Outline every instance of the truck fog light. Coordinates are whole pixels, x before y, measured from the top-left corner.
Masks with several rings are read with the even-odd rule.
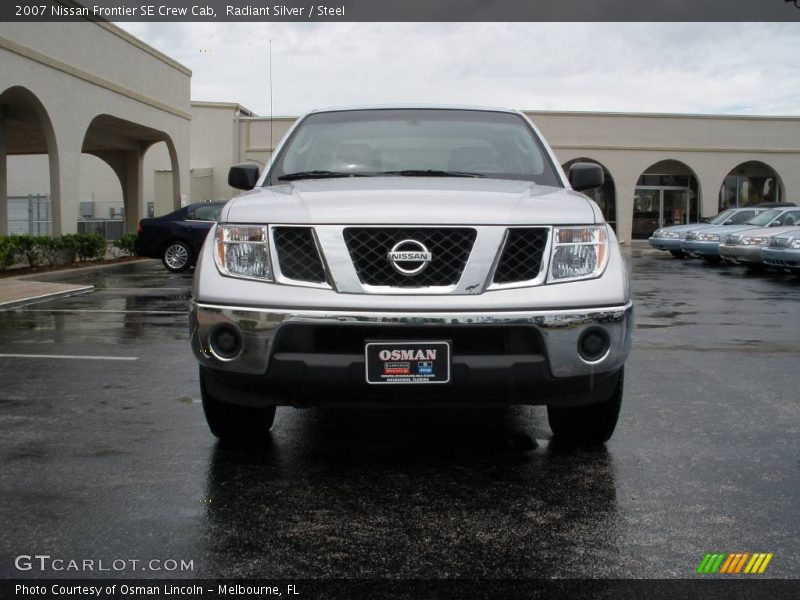
[[[604,330],[597,328],[585,330],[579,339],[578,346],[578,353],[586,362],[594,362],[600,360],[608,351],[610,344],[608,335]]]
[[[212,353],[218,358],[224,360],[230,360],[236,357],[240,353],[242,345],[240,333],[233,327],[229,325],[221,325],[212,330],[209,336],[209,342]]]

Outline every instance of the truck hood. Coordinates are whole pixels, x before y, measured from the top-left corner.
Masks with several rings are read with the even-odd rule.
[[[277,186],[257,188],[231,200],[223,212],[222,221],[237,223],[336,224],[469,224],[476,225],[529,224],[588,224],[602,221],[602,217],[594,204],[583,195],[568,189],[542,186],[529,182],[510,180],[465,178],[406,177],[369,177],[355,178],[304,180]]]

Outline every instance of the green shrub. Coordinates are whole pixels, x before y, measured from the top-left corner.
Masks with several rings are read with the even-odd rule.
[[[4,270],[14,264],[18,250],[16,242],[16,236],[0,236],[0,270]]]
[[[18,252],[24,256],[31,268],[37,267],[40,263],[42,257],[37,238],[29,234],[24,234],[22,235],[16,236],[16,243]]]
[[[40,265],[43,259],[51,266],[64,262],[69,264],[79,260],[83,261],[104,258],[106,253],[106,241],[101,234],[66,234],[60,237],[42,236],[33,236],[29,234],[22,235],[0,236],[0,270],[4,270],[12,265],[20,258],[24,257],[30,267],[34,268]],[[133,242],[136,234],[127,234],[119,243],[124,251],[133,254]]]
[[[62,239],[59,237],[42,236],[35,239],[41,254],[50,266],[54,266],[60,262],[62,258],[64,248]]]
[[[78,255],[81,261],[96,259],[101,259],[105,257],[106,249],[106,240],[101,234],[76,234],[78,238]]]
[[[118,250],[118,255],[136,256],[135,243],[137,237],[137,233],[126,233],[118,240],[113,242],[113,247]]]
[[[80,234],[66,234],[60,237],[62,249],[66,263],[70,264],[76,262],[79,254],[80,245],[79,238]]]

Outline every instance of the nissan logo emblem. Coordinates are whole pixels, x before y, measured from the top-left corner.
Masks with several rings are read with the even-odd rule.
[[[408,276],[416,275],[422,272],[432,260],[432,255],[424,244],[415,240],[408,239],[396,243],[387,254],[387,258],[392,267],[399,273]]]

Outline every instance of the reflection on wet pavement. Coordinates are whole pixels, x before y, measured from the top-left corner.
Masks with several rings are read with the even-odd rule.
[[[629,255],[637,306],[637,337],[628,367],[622,417],[615,437],[604,449],[559,448],[552,442],[543,407],[518,407],[502,410],[279,410],[274,429],[262,445],[242,448],[221,446],[207,432],[200,404],[195,362],[189,349],[186,310],[192,275],[170,275],[155,260],[63,279],[98,286],[94,293],[0,313],[0,344],[6,352],[137,357],[136,362],[0,360],[0,480],[4,492],[0,506],[0,574],[8,576],[21,549],[68,557],[193,558],[197,570],[171,576],[356,577],[689,577],[707,550],[775,552],[769,576],[794,577],[800,557],[799,413],[796,392],[798,355],[800,279],[779,274],[754,276],[736,267],[709,268],[698,261],[681,261],[636,247]],[[160,576],[126,571],[116,575]]]

